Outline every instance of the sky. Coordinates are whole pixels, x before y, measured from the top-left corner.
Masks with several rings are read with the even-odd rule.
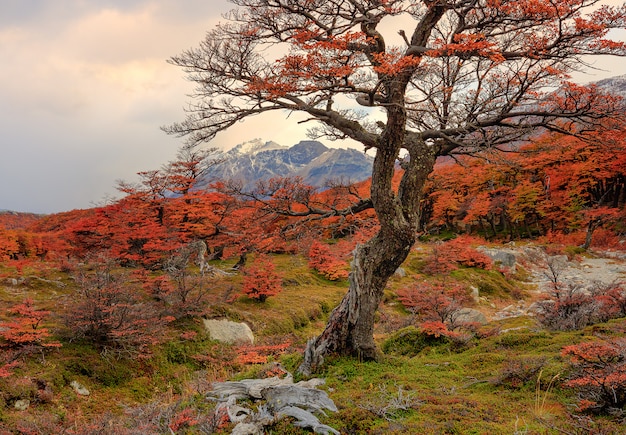
[[[51,213],[92,207],[118,195],[115,187],[118,180],[137,181],[137,172],[155,169],[174,159],[182,140],[167,135],[160,130],[161,126],[184,119],[183,109],[192,89],[180,69],[167,63],[168,58],[196,45],[233,5],[224,0],[0,0],[0,179],[0,209],[38,213]],[[290,146],[305,138],[303,129],[286,119],[287,115],[273,114],[278,119],[253,119],[218,135],[210,145],[226,149],[245,141],[259,138]],[[605,70],[580,78],[581,82],[626,74],[626,59],[613,59],[600,65]]]

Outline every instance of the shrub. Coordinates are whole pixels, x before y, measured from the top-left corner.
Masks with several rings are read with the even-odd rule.
[[[470,236],[462,235],[444,243],[437,243],[433,245],[431,253],[426,259],[426,263],[424,268],[424,272],[434,275],[439,274],[444,274],[455,269],[460,265],[468,267],[473,267],[487,270],[491,268],[493,262],[490,257],[474,249],[471,245],[476,243],[478,240]]]
[[[131,357],[144,357],[150,355],[150,347],[159,342],[164,324],[174,318],[160,318],[154,305],[142,299],[140,289],[128,285],[125,274],[113,275],[109,264],[99,264],[93,273],[79,276],[78,280],[80,287],[73,304],[68,310],[66,321],[73,337],[86,339],[99,347]]]
[[[278,294],[282,289],[282,280],[279,275],[275,272],[275,267],[270,258],[264,255],[260,255],[253,264],[244,268],[243,292],[250,298],[264,303],[268,297]]]
[[[33,299],[27,298],[20,304],[6,310],[14,316],[12,321],[4,323],[0,331],[0,335],[6,342],[7,346],[15,348],[35,345],[46,347],[60,347],[61,343],[48,341],[50,334],[47,328],[41,326],[42,321],[49,316],[50,312],[41,310],[35,310]]]
[[[571,358],[572,372],[565,385],[578,391],[580,401],[579,406],[580,410],[600,412],[607,411],[611,409],[622,409],[626,404],[626,338],[613,338],[608,340],[589,342],[564,347],[562,351],[563,355]]]
[[[565,285],[555,281],[552,289],[544,300],[537,302],[537,318],[545,326],[554,330],[575,330],[599,322],[626,316],[626,290],[621,283],[599,284],[587,292],[574,285]]]
[[[542,300],[537,302],[537,307],[536,312],[537,318],[541,324],[550,329],[564,331],[580,329],[597,321],[600,305],[599,301],[590,294],[586,292],[574,285],[567,285],[565,286],[557,286]]]
[[[308,252],[308,263],[309,267],[315,270],[328,279],[333,281],[348,278],[348,271],[345,262],[341,260],[335,255],[333,253],[328,245],[315,240],[312,244]]]
[[[440,283],[421,282],[410,287],[399,289],[397,292],[399,301],[422,322],[440,322],[446,325],[450,329],[454,329],[458,327],[458,318],[460,311],[464,304],[469,303],[471,299],[467,292],[461,285],[453,283],[448,284]]]

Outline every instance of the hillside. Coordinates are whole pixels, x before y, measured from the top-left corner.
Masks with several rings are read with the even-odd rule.
[[[620,433],[622,414],[598,415],[576,411],[580,398],[598,398],[592,390],[567,386],[581,368],[562,352],[567,346],[590,341],[619,343],[626,329],[625,312],[607,323],[597,318],[572,329],[548,328],[537,310],[528,308],[550,293],[550,283],[591,290],[608,269],[621,283],[621,296],[625,296],[626,263],[623,252],[614,251],[610,258],[597,253],[573,254],[572,248],[519,244],[467,250],[478,240],[461,239],[455,244],[434,240],[417,244],[406,263],[389,284],[374,334],[383,352],[378,362],[363,363],[353,359],[332,359],[318,375],[327,383],[321,387],[338,408],[319,419],[342,434],[423,434],[522,433],[532,434],[583,433]],[[40,337],[27,346],[4,340],[5,351],[17,352],[15,362],[3,376],[0,428],[7,433],[71,433],[161,434],[230,433],[236,424],[216,418],[216,402],[206,399],[215,381],[273,376],[296,369],[306,340],[321,330],[331,308],[339,301],[348,283],[343,279],[330,281],[309,266],[310,261],[298,255],[284,254],[271,256],[282,290],[262,303],[240,294],[246,274],[231,270],[234,261],[212,261],[213,275],[199,276],[197,266],[188,265],[187,278],[196,288],[186,295],[193,301],[183,316],[175,312],[175,293],[160,293],[176,320],[149,327],[163,339],[151,344],[149,354],[134,346],[135,335],[123,341],[92,343],[68,329],[67,317],[76,316],[75,306],[90,287],[83,277],[101,269],[100,264],[65,266],[64,270],[33,264],[19,268],[0,266],[2,305],[11,308],[32,297],[35,310],[50,312],[36,329]],[[441,282],[464,289],[458,307],[484,314],[486,321],[452,327],[444,315],[444,329],[432,330],[407,302],[411,289]],[[245,322],[255,334],[255,344],[227,344],[211,340],[198,316]],[[288,419],[268,425],[267,434],[306,434],[307,430],[294,428]],[[446,265],[448,260],[435,252],[462,252],[478,266]],[[122,269],[108,269],[112,275],[126,277],[117,291],[138,289],[135,277]],[[4,311],[3,326],[6,330],[20,317]],[[491,267],[480,251],[501,259]],[[90,393],[82,396],[74,381]],[[62,347],[45,346],[58,340]]]

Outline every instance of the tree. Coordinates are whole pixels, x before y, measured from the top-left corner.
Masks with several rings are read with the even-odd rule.
[[[265,302],[268,297],[278,294],[282,289],[282,279],[275,271],[275,266],[271,259],[264,255],[260,255],[253,264],[244,268],[243,292],[250,298],[260,302]]]
[[[500,147],[520,139],[539,128],[562,131],[567,126],[576,125],[578,134],[593,126],[599,118],[621,114],[614,100],[593,89],[564,82],[569,72],[585,67],[584,55],[626,55],[626,44],[605,39],[608,29],[625,27],[626,8],[602,7],[584,16],[597,0],[561,0],[553,2],[490,0],[425,0],[418,2],[403,0],[231,0],[238,8],[227,14],[227,21],[210,31],[200,45],[170,59],[171,63],[182,68],[196,87],[185,121],[164,127],[165,132],[188,138],[186,146],[200,145],[247,117],[274,111],[303,112],[306,122],[314,122],[309,136],[354,140],[376,151],[369,198],[343,209],[309,209],[309,214],[338,216],[373,207],[381,226],[377,234],[355,251],[348,293],[333,312],[323,333],[309,342],[301,372],[311,372],[331,353],[354,355],[366,360],[375,359],[378,352],[373,338],[374,316],[388,280],[407,256],[419,230],[422,189],[437,157],[489,147]],[[396,25],[404,44],[389,45],[383,24]],[[399,185],[391,183],[398,160],[404,172]],[[402,26],[413,26],[408,34]]]
[[[51,334],[47,328],[41,326],[41,323],[49,316],[50,312],[43,310],[35,310],[33,299],[27,298],[22,301],[24,302],[6,310],[14,317],[10,321],[3,324],[0,331],[0,335],[5,341],[8,347],[19,348],[29,346],[56,347],[60,347],[61,343],[49,341]]]

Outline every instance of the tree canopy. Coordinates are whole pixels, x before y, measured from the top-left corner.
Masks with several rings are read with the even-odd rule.
[[[303,113],[312,124],[310,136],[337,139],[350,138],[375,151],[370,197],[365,203],[374,208],[381,226],[377,235],[356,250],[348,295],[333,313],[323,334],[310,342],[302,372],[313,370],[328,353],[354,354],[366,359],[377,357],[372,335],[374,315],[388,278],[404,260],[414,242],[419,225],[423,186],[438,156],[507,147],[541,129],[580,135],[599,125],[602,119],[623,114],[619,102],[593,87],[583,87],[567,81],[570,73],[584,69],[589,55],[626,55],[626,44],[606,38],[612,28],[625,28],[626,7],[603,6],[598,0],[560,0],[548,2],[532,0],[428,0],[417,2],[401,0],[232,0],[237,7],[225,16],[226,21],[208,32],[198,48],[190,49],[171,59],[197,86],[184,121],[164,128],[170,133],[186,137],[189,148],[199,145],[247,117],[277,110]],[[398,160],[405,173],[396,189],[391,180]],[[402,36],[400,45],[390,45],[392,31]]]

